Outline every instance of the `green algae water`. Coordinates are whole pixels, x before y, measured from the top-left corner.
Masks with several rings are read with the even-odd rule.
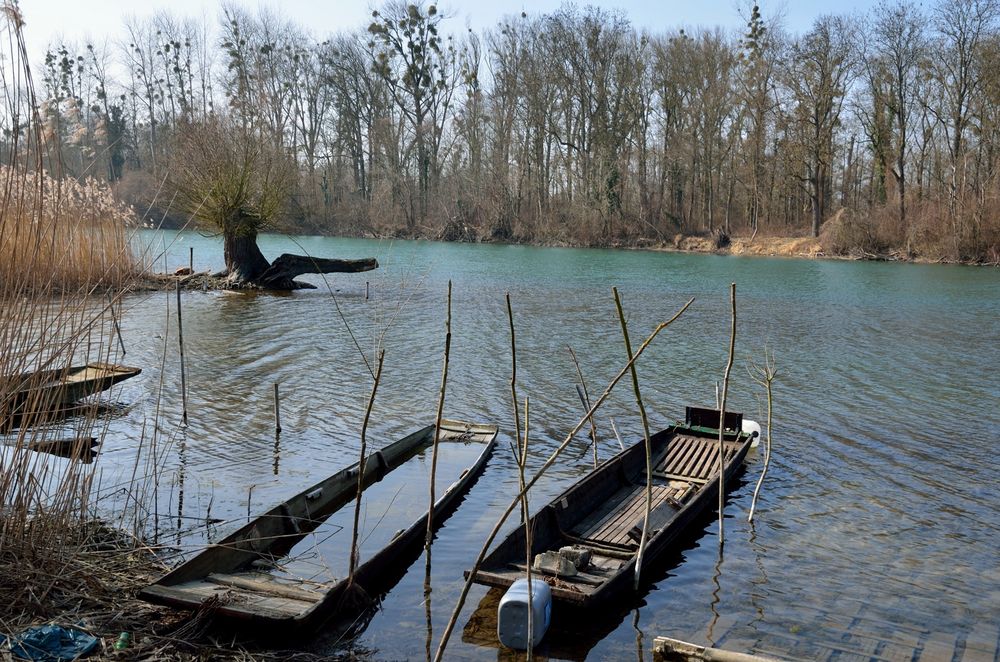
[[[263,236],[259,244],[269,259],[285,252],[349,258],[376,256],[382,266],[376,272],[303,277],[319,289],[283,295],[185,291],[183,315],[190,426],[182,428],[174,294],[146,292],[125,298],[122,325],[128,363],[144,371],[113,394],[123,408],[110,423],[101,461],[101,490],[108,495],[133,472],[138,445],[147,443],[160,410],[156,452],[161,458],[153,526],[158,537],[185,554],[220,538],[259,512],[356,460],[361,424],[371,385],[369,369],[377,345],[386,349],[383,379],[373,412],[368,444],[386,443],[433,421],[441,376],[448,281],[454,281],[451,364],[444,413],[450,418],[498,423],[502,437],[484,475],[438,533],[432,552],[430,592],[424,590],[426,558],[418,559],[370,618],[356,642],[382,659],[423,659],[439,640],[479,546],[516,491],[517,471],[509,446],[514,426],[510,395],[510,346],[504,294],[510,292],[517,332],[519,397],[530,397],[531,468],[539,466],[582,415],[569,347],[574,348],[593,398],[626,362],[610,287],[620,288],[634,344],[694,296],[693,307],[658,339],[637,364],[644,399],[654,428],[683,417],[685,404],[713,405],[729,342],[729,282],[737,283],[738,333],[730,406],[763,423],[763,393],[746,375],[746,362],[773,351],[777,362],[773,461],[753,526],[745,521],[763,453],[750,455],[745,475],[727,502],[726,550],[720,560],[715,523],[707,515],[673,555],[654,564],[643,592],[586,618],[557,615],[539,654],[556,659],[649,659],[653,637],[662,635],[744,651],[758,650],[807,659],[996,659],[1000,626],[1000,465],[992,455],[1000,449],[1000,273],[992,268],[733,257],[645,252]],[[448,648],[448,659],[505,659],[494,638],[497,595],[476,586],[462,612]],[[145,233],[141,239],[160,270],[186,265],[193,246],[195,270],[222,268],[222,242],[192,233]],[[642,435],[630,387],[623,381],[597,417],[600,458],[618,452],[611,418],[628,444]],[[530,494],[536,509],[592,468],[592,452],[582,434]],[[387,507],[366,521],[366,534],[408,526],[412,508]],[[332,630],[298,644],[317,653],[336,653],[344,643]],[[280,383],[283,433],[275,440],[272,405],[272,384]]]

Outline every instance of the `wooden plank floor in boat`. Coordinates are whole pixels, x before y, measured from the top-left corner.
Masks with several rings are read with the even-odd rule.
[[[654,484],[652,490],[652,511],[671,499],[681,503],[714,474],[718,465],[718,440],[680,435],[671,440],[664,455],[654,468]],[[645,486],[640,483],[622,486],[608,501],[610,507],[589,515],[574,527],[573,534],[584,540],[607,544],[631,550],[637,548],[637,544],[629,533],[636,525],[641,526],[645,508]],[[739,443],[725,443],[725,456],[727,462],[739,451]]]
[[[282,581],[272,574],[264,573],[239,573],[233,575],[212,573],[204,579],[187,582],[173,586],[156,586],[157,591],[163,593],[174,593],[187,601],[196,596],[202,599],[217,598],[222,605],[228,604],[269,617],[292,617],[305,611],[324,598],[323,586],[315,590],[307,589],[302,581]]]
[[[654,474],[662,478],[675,478],[692,481],[706,483],[718,468],[718,440],[686,435],[679,435],[670,441],[666,453],[654,468]],[[726,441],[724,445],[725,459],[727,464],[741,447],[740,443]]]

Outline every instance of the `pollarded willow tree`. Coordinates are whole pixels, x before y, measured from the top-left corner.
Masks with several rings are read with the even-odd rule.
[[[257,244],[258,233],[273,226],[286,210],[296,177],[295,163],[285,150],[243,122],[216,115],[211,115],[203,120],[180,125],[174,136],[168,180],[178,202],[196,219],[221,234],[224,241],[225,274],[232,287],[262,287],[270,289],[299,289],[313,286],[293,280],[296,276],[306,273],[360,272],[375,269],[378,265],[374,258],[354,260],[329,259],[283,254],[272,263],[265,258]]]

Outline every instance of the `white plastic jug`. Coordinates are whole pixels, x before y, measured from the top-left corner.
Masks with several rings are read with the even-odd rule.
[[[514,582],[499,602],[497,626],[498,637],[502,645],[517,650],[526,650],[528,646],[528,609],[532,608],[532,647],[536,646],[543,638],[550,624],[552,600],[550,587],[544,580],[532,579],[532,586],[531,604],[529,608],[528,579],[521,579]]]

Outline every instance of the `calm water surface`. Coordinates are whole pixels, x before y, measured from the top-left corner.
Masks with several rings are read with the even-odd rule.
[[[581,415],[569,345],[575,350],[591,392],[600,392],[626,359],[610,289],[621,290],[634,343],[694,296],[693,307],[657,340],[638,365],[644,398],[656,428],[682,417],[685,404],[711,405],[727,356],[730,281],[738,283],[738,352],[731,405],[761,420],[761,391],[746,377],[745,363],[768,347],[776,355],[774,457],[753,527],[745,521],[762,457],[751,456],[745,477],[727,504],[726,555],[719,561],[715,524],[707,517],[682,551],[652,568],[653,584],[632,601],[610,606],[592,622],[558,620],[542,652],[554,658],[621,659],[648,652],[655,635],[800,657],[888,656],[887,641],[923,653],[924,659],[996,650],[1000,621],[1000,466],[992,457],[1000,445],[1000,273],[996,269],[517,247],[268,236],[260,240],[265,256],[291,252],[337,257],[377,256],[383,268],[371,273],[306,277],[320,289],[279,295],[185,292],[183,306],[190,426],[182,428],[174,295],[139,293],[124,300],[125,361],[145,370],[113,396],[128,407],[112,421],[101,461],[103,493],[148,468],[143,457],[154,451],[162,467],[151,517],[160,537],[185,553],[226,534],[246,519],[355,460],[370,381],[366,366],[380,342],[386,349],[384,377],[373,412],[369,443],[377,447],[433,421],[441,374],[447,282],[453,280],[453,342],[445,415],[502,425],[501,442],[483,477],[439,533],[432,552],[432,592],[424,600],[424,557],[417,560],[357,640],[385,659],[422,658],[437,643],[477,549],[512,495],[518,479],[511,453],[510,356],[504,293],[511,293],[517,329],[519,394],[530,397],[532,464],[539,466]],[[492,633],[496,595],[475,586],[449,645],[449,659],[501,658]],[[197,269],[221,268],[221,243],[195,234],[147,234],[142,238],[169,268],[187,264],[190,245]],[[628,444],[642,429],[625,381],[599,416],[600,454],[605,459],[619,448],[608,421],[612,416]],[[538,507],[590,469],[592,458],[582,438],[544,478],[530,497]],[[365,535],[394,531],[409,523],[412,508],[391,505],[398,486],[389,488],[390,506],[372,505]],[[273,382],[281,384],[283,434],[274,439],[271,401]],[[336,651],[337,638],[325,633],[304,645],[316,651]],[[419,501],[426,492],[423,473],[403,480]],[[349,540],[349,531],[331,537],[331,544]]]

